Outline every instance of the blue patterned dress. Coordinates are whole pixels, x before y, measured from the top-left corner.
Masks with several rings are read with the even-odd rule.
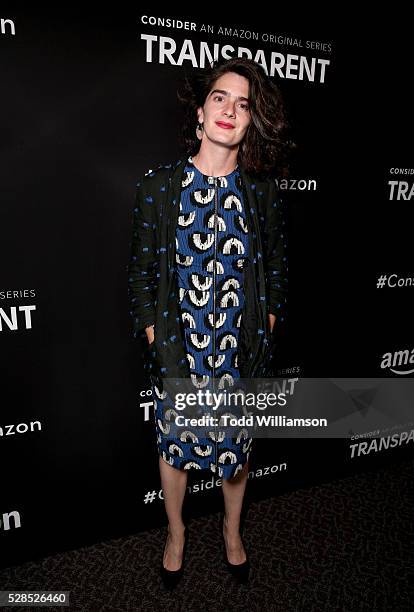
[[[239,376],[237,361],[238,335],[244,301],[243,270],[248,258],[248,231],[243,201],[241,177],[237,168],[228,176],[214,177],[205,175],[195,167],[190,156],[184,171],[178,221],[176,229],[176,266],[181,314],[185,335],[186,352],[190,368],[192,383],[196,389],[204,389],[214,380],[215,389],[229,388]],[[234,437],[223,437],[213,432],[210,437],[200,438],[199,431],[195,432],[188,428],[180,439],[169,437],[163,425],[163,412],[168,406],[156,388],[154,393],[158,450],[164,460],[178,469],[207,469],[224,478],[231,478],[239,472],[249,457],[252,441],[242,430]]]

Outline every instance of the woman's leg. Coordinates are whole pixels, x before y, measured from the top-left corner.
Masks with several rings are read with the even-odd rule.
[[[232,479],[223,479],[222,486],[224,499],[225,511],[223,525],[223,534],[226,546],[228,561],[233,564],[242,564],[246,559],[246,555],[239,531],[240,525],[240,517],[246,485],[248,477],[248,462],[246,462],[241,471]]]
[[[188,475],[188,471],[178,469],[171,466],[159,455],[159,464],[161,480],[161,484],[163,491],[165,507],[169,522],[168,529],[168,534],[163,561],[165,569],[172,571],[181,568],[184,542],[184,531],[185,527],[182,517],[182,508],[186,490]]]

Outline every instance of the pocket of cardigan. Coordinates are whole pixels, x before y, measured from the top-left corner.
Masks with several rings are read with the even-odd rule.
[[[154,340],[147,345],[145,353],[144,366],[144,370],[148,373],[150,377],[152,382],[159,380],[159,364],[157,356],[157,351],[155,339],[154,335]]]
[[[154,357],[154,353],[155,339],[150,343],[147,342],[147,345],[145,351],[145,361],[147,362],[147,366],[148,368],[149,364],[153,362]]]
[[[275,333],[274,328],[269,334],[267,338],[267,343],[261,360],[260,360],[256,375],[256,377],[260,378],[277,377],[277,369],[275,366],[276,344],[276,337]]]
[[[150,342],[148,342],[148,338],[147,338],[145,350],[145,357],[147,362],[149,362],[153,360],[154,354],[154,350],[156,334],[156,327],[154,324],[153,329],[154,339]]]

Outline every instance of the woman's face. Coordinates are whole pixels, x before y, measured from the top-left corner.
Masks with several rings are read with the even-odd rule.
[[[204,106],[198,109],[198,121],[204,124],[202,138],[232,148],[239,145],[244,137],[251,120],[249,108],[249,83],[248,79],[234,72],[227,72],[215,81],[205,101]]]

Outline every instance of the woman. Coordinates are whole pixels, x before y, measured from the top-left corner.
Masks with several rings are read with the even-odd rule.
[[[274,179],[268,178],[280,165],[286,146],[283,135],[286,124],[279,91],[257,63],[243,58],[234,58],[214,65],[196,76],[180,97],[185,106],[186,120],[184,131],[187,156],[175,163],[148,171],[138,184],[129,275],[129,287],[135,335],[145,329],[149,345],[147,360],[153,386],[160,473],[169,525],[161,572],[166,585],[173,588],[182,576],[184,548],[188,538],[181,514],[189,469],[208,469],[221,478],[224,498],[223,535],[228,569],[242,581],[247,581],[249,564],[240,534],[240,516],[248,474],[248,462],[252,440],[242,436],[230,437],[213,430],[204,439],[189,427],[180,437],[171,437],[164,413],[172,406],[162,383],[168,379],[189,379],[196,389],[205,388],[213,381],[220,388],[231,386],[236,379],[261,376],[268,359],[274,325],[283,320],[282,312],[285,301],[286,273],[281,207]]]

